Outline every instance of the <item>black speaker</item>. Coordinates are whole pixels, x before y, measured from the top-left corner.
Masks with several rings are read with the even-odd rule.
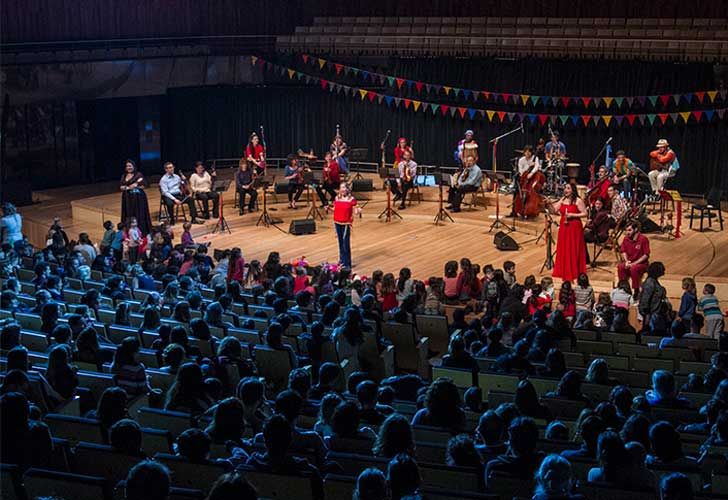
[[[316,232],[316,224],[314,219],[299,219],[297,220],[292,220],[290,224],[289,231],[290,234],[299,235],[307,234],[311,234]]]
[[[374,190],[373,183],[372,179],[354,179],[352,182],[352,192],[370,192]]]
[[[518,245],[515,240],[503,231],[500,231],[495,234],[494,239],[494,244],[498,250],[505,251],[515,251],[519,249]]]
[[[288,181],[277,181],[275,185],[275,194],[287,194],[288,190]]]
[[[642,213],[639,218],[640,228],[640,232],[647,234],[648,233],[662,233],[660,226],[652,220],[646,214]]]

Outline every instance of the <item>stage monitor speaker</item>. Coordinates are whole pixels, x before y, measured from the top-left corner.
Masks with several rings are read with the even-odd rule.
[[[275,194],[286,194],[288,191],[288,181],[279,181],[275,183]]]
[[[662,233],[660,226],[648,217],[647,214],[642,214],[639,218],[640,227],[640,231],[645,234],[652,233]]]
[[[518,250],[518,245],[515,240],[503,231],[500,231],[494,235],[494,244],[498,250],[505,251],[514,251]]]
[[[374,190],[373,183],[372,179],[354,179],[352,182],[352,192],[370,192]]]
[[[298,235],[311,234],[316,232],[316,224],[314,219],[300,219],[296,220],[292,220],[290,224],[289,231],[290,234]]]

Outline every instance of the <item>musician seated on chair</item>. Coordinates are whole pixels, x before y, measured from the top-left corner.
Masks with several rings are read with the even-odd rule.
[[[482,172],[474,157],[470,156],[464,158],[464,164],[465,168],[459,176],[455,185],[451,187],[448,193],[448,204],[447,209],[453,212],[459,212],[463,197],[467,193],[476,192],[480,187],[483,176]]]
[[[297,155],[289,154],[287,158],[289,164],[285,166],[284,177],[288,182],[288,197],[289,203],[288,208],[297,208],[296,203],[300,198],[304,190],[303,173],[303,166],[299,165],[299,161]]]
[[[615,160],[611,163],[612,179],[613,183],[621,187],[622,193],[625,199],[632,199],[632,179],[636,168],[632,160],[626,156],[626,153],[622,150],[617,151]]]
[[[529,179],[533,178],[534,175],[541,170],[541,162],[538,156],[534,155],[534,149],[532,145],[525,145],[523,149],[523,156],[520,157],[517,164],[517,170],[518,178],[517,180],[520,184],[521,177],[525,175]],[[523,193],[519,193],[519,189],[515,189],[513,195],[513,208],[509,216],[513,216],[514,214],[516,203],[516,197],[520,195],[523,196]]]
[[[175,208],[185,203],[188,207],[193,224],[203,224],[204,222],[198,220],[194,203],[192,197],[183,193],[184,183],[181,177],[175,173],[175,168],[173,162],[166,162],[164,165],[165,174],[160,178],[159,187],[162,195],[162,199],[168,211],[171,225],[175,225]]]
[[[316,191],[322,204],[322,208],[333,208],[333,204],[337,194],[336,191],[338,188],[341,181],[341,176],[338,163],[334,160],[331,152],[326,152],[324,156],[324,163],[322,173],[322,183],[316,186]]]
[[[210,172],[206,171],[203,162],[199,161],[195,165],[195,172],[190,177],[190,187],[194,197],[202,202],[203,214],[204,219],[210,219],[210,211],[209,209],[210,201],[212,201],[212,213],[214,218],[219,218],[219,194],[211,189],[217,173],[214,169]]]
[[[584,228],[584,238],[587,243],[603,243],[607,241],[611,224],[610,218],[610,214],[605,208],[601,199],[597,198],[591,210],[591,216],[589,221]]]
[[[236,189],[239,195],[239,215],[243,215],[245,210],[245,201],[246,195],[249,195],[250,199],[248,206],[249,213],[255,209],[255,205],[258,195],[257,190],[254,186],[254,183],[256,176],[251,163],[244,158],[241,158],[239,162],[239,169],[236,173],[235,178]]]
[[[612,184],[608,169],[605,165],[601,165],[598,170],[598,175],[593,186],[589,189],[587,197],[590,205],[593,205],[597,199],[601,200],[604,207],[610,209],[611,201],[607,193],[608,189]]]
[[[398,165],[398,169],[396,182],[392,183],[391,186],[392,192],[395,194],[394,201],[401,201],[398,209],[405,209],[405,205],[408,192],[413,188],[417,173],[417,165],[411,158],[411,151],[404,151],[402,159]]]
[[[656,145],[657,149],[650,152],[650,171],[648,175],[653,193],[651,199],[655,201],[659,200],[659,194],[663,189],[667,179],[674,176],[679,168],[679,164],[675,152],[669,146],[667,139],[660,139]]]
[[[616,185],[612,184],[607,188],[607,195],[610,201],[611,208],[610,209],[610,226],[615,227],[625,218],[629,210],[627,202],[619,193]]]
[[[566,155],[566,147],[564,143],[560,141],[560,136],[558,131],[553,131],[551,134],[551,140],[545,145],[544,150],[545,156],[547,161],[563,159]]]

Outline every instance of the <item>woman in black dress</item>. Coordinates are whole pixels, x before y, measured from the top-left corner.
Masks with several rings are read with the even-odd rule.
[[[131,217],[136,218],[139,228],[144,236],[150,233],[152,225],[147,198],[144,190],[146,183],[143,176],[137,169],[135,163],[129,159],[125,163],[125,173],[121,176],[120,187],[122,194],[121,215],[122,221],[127,222]]]

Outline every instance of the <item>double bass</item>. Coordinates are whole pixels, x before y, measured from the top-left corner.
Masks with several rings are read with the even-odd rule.
[[[538,215],[541,210],[542,199],[541,192],[546,180],[545,176],[540,170],[535,172],[529,179],[528,175],[536,168],[536,162],[530,169],[522,174],[518,181],[518,192],[515,199],[514,206],[514,212],[524,217],[529,218]]]

